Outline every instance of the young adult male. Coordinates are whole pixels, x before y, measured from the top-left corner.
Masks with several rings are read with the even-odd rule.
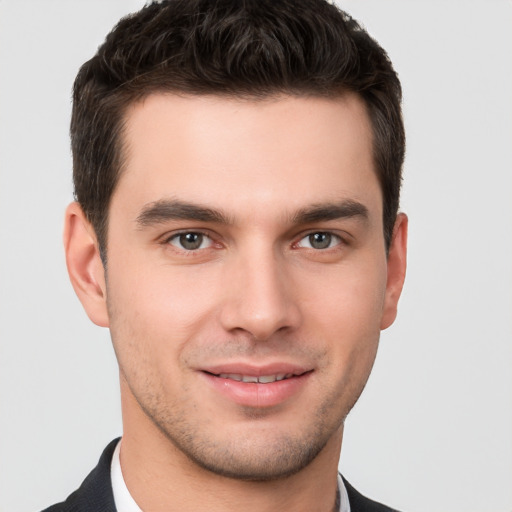
[[[78,491],[48,511],[236,511],[380,511],[392,510],[362,496],[337,473],[345,418],[366,384],[376,353],[380,331],[393,323],[405,273],[407,218],[397,212],[405,141],[400,108],[401,86],[384,51],[349,17],[324,0],[170,0],[150,5],[121,21],[76,78],[71,128],[76,201],[67,209],[64,236],[67,263],[72,284],[92,322],[109,328],[120,369],[124,437],[111,443]]]

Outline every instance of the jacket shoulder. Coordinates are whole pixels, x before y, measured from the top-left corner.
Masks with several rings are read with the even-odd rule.
[[[342,477],[346,488],[349,499],[350,507],[351,512],[399,512],[398,510],[394,509],[382,504],[372,500],[364,496],[360,493],[343,477]]]
[[[104,450],[96,467],[91,471],[82,484],[79,489],[75,491],[63,502],[50,506],[41,512],[116,512],[111,482],[110,471],[112,456],[119,439],[119,437],[110,443]]]

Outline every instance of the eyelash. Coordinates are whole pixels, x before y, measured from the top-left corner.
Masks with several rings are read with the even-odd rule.
[[[171,245],[176,248],[176,249],[188,254],[195,253],[198,251],[206,249],[215,244],[215,242],[210,234],[206,232],[199,230],[185,230],[180,232],[174,233],[170,236],[166,237],[163,241],[163,245]],[[187,248],[177,246],[172,243],[173,240],[179,240],[183,236],[187,235],[198,235],[204,238],[209,239],[210,242],[209,247],[203,248],[199,247],[195,249],[185,249]],[[201,245],[202,245],[204,240],[202,240]]]
[[[162,243],[165,245],[171,245],[177,249],[187,254],[193,254],[209,248],[216,244],[210,233],[199,230],[185,230],[173,234],[165,238]],[[339,235],[330,231],[324,231],[316,230],[301,235],[300,239],[292,244],[292,248],[303,248],[309,250],[321,252],[332,250],[336,250],[339,246],[348,245],[346,239]],[[202,237],[200,245],[196,248],[188,249],[182,246],[180,247],[172,243],[175,239],[179,241],[179,238],[187,235],[198,235]],[[316,248],[311,246],[312,241],[311,237],[315,235],[323,235],[328,237],[328,246],[323,248]],[[309,240],[309,247],[304,247],[299,244],[305,240]],[[210,240],[208,247],[202,247],[205,238]],[[331,246],[332,241],[337,242]]]
[[[343,237],[331,231],[311,231],[300,238],[299,241],[294,244],[294,246],[300,246],[299,244],[304,241],[307,240],[309,244],[309,247],[304,247],[307,249],[317,251],[327,251],[331,249],[335,249],[342,245],[346,245],[346,242]],[[312,242],[311,237],[317,235],[328,236],[328,243],[327,247],[320,248],[316,248],[311,246]],[[334,245],[330,246],[332,242],[335,242]]]

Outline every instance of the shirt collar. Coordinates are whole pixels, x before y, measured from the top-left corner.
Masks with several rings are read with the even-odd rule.
[[[116,446],[112,459],[111,468],[111,480],[115,505],[117,510],[120,512],[143,512],[137,504],[131,495],[125,483],[121,468],[120,459],[120,455],[121,439]]]

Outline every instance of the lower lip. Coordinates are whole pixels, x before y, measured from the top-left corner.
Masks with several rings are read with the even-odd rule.
[[[270,383],[247,383],[219,377],[205,372],[201,372],[214,389],[234,402],[239,405],[257,408],[262,408],[275,406],[284,402],[300,392],[303,387],[309,379],[311,372],[274,382]]]

